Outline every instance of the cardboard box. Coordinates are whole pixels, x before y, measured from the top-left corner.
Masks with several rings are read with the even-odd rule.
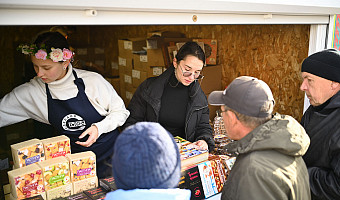
[[[110,61],[109,59],[106,59],[106,62],[111,63],[108,69],[108,73],[107,73],[109,77],[115,77],[119,76],[119,67],[117,62]]]
[[[136,88],[145,80],[146,80],[147,76],[147,72],[138,70],[133,69],[135,70],[132,70],[132,83],[133,87],[137,87]]]
[[[119,77],[117,78],[105,78],[113,87],[117,93],[118,94],[120,94],[120,79]]]
[[[156,31],[149,32],[147,33],[147,37],[149,38],[153,36],[156,36],[170,38],[185,38],[186,36],[185,34],[180,32],[174,31],[168,31],[154,30]]]
[[[165,62],[164,61],[162,49],[147,49],[148,62],[148,66],[160,66],[164,67],[165,66]]]
[[[209,65],[216,65],[217,63],[217,40],[213,39],[194,39],[192,40],[198,42],[202,42],[204,43],[204,47],[206,56],[206,64]]]
[[[210,94],[213,91],[218,90],[222,90],[222,67],[221,65],[218,65],[214,66],[207,66],[203,68],[202,73],[204,76],[200,84],[203,91],[206,95]]]
[[[156,37],[152,37],[147,39],[147,50],[148,60],[149,66],[163,66],[168,67],[172,65],[172,61],[170,57],[169,56],[168,47],[173,45],[174,47],[177,42],[184,42],[191,41],[191,39],[187,38],[170,38]],[[161,59],[162,57],[163,59],[163,63],[162,63]]]
[[[118,60],[118,65],[122,67],[119,67],[119,73],[121,73],[130,74],[133,68],[133,60],[132,58],[128,58],[120,57],[119,55]],[[123,69],[122,73],[121,70],[121,69]]]
[[[158,76],[163,73],[166,69],[165,67],[159,66],[151,66],[148,68],[147,75],[149,77],[153,77]]]
[[[148,66],[148,57],[147,55],[139,54],[133,54],[133,69],[141,71],[146,71],[146,70]]]
[[[145,38],[129,38],[127,39],[122,39],[118,40],[118,45],[119,55],[125,58],[132,58],[132,55],[133,51],[139,51],[143,50],[143,47],[146,47],[146,42]]]

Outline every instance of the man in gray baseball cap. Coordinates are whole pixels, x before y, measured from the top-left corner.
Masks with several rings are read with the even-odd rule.
[[[226,131],[230,139],[235,140],[225,146],[227,152],[237,156],[236,161],[224,186],[222,193],[222,200],[231,199],[310,199],[310,193],[308,175],[307,169],[302,157],[308,149],[310,140],[303,127],[295,119],[288,115],[272,114],[275,102],[271,91],[268,85],[264,82],[256,78],[247,76],[241,76],[232,81],[230,85],[223,91],[215,91],[210,94],[207,101],[212,105],[221,106],[222,115]]]

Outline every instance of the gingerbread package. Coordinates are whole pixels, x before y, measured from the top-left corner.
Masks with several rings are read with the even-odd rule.
[[[35,196],[41,194],[45,195],[45,190],[43,181],[43,177],[41,168],[35,163],[25,167],[12,170],[8,172],[9,181],[11,186],[11,193],[14,198],[19,199],[23,199]]]
[[[70,176],[69,161],[64,157],[59,157],[51,159],[38,163],[38,164],[41,168],[43,173],[45,190],[48,191],[55,188],[66,185],[70,184]]]
[[[18,168],[27,166],[37,162],[40,162],[45,160],[45,155],[43,146],[42,142],[38,139],[32,139],[23,142],[11,145],[11,148],[14,165],[14,168]]]
[[[45,139],[41,140],[44,146],[46,160],[47,159],[55,158],[61,156],[66,156],[67,154],[71,154],[70,141],[70,140],[67,136],[63,135],[59,136],[58,136]]]

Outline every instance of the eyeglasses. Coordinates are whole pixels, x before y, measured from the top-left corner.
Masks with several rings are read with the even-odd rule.
[[[199,73],[201,72],[195,73],[190,72],[186,71],[183,71],[182,67],[179,65],[178,65],[180,68],[182,72],[182,75],[185,77],[189,77],[193,75],[191,74],[194,74],[194,78],[197,79],[195,80],[202,79],[204,76]]]
[[[227,110],[223,110],[219,109],[219,111],[222,117],[222,113],[225,112],[229,111],[233,112],[238,120],[239,120],[239,118],[237,114],[232,110],[228,109]]]

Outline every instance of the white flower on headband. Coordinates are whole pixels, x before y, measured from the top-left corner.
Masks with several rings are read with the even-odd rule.
[[[63,60],[63,53],[61,49],[57,48],[58,49],[52,48],[51,49],[50,55],[49,55],[51,60],[54,62],[58,62]]]
[[[22,53],[28,55],[29,54],[28,49],[29,51],[29,46],[27,45],[23,45],[21,51],[22,49]]]
[[[45,59],[50,59],[54,62],[65,61],[72,58],[74,54],[71,50],[65,48],[62,50],[59,48],[51,48],[51,52],[48,54],[45,48],[45,46],[44,44],[39,47],[41,48],[39,48],[34,44],[30,44],[32,45],[20,45],[18,46],[20,47],[16,48],[24,54],[29,55],[29,54],[33,55],[38,59],[47,60]]]

